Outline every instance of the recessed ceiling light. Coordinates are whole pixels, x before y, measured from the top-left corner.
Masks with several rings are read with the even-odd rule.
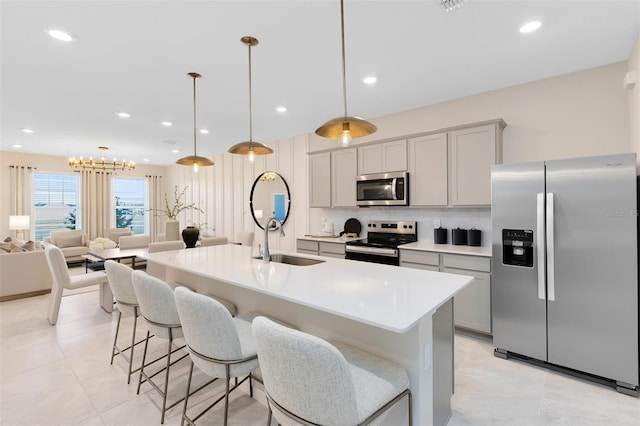
[[[202,134],[209,134],[209,131],[206,129],[201,129],[200,132]]]
[[[22,148],[22,145],[17,144],[13,144],[12,147],[15,148]]]
[[[144,158],[143,160],[144,162],[148,162],[151,161],[147,158]]]
[[[280,106],[276,108],[276,111],[282,113],[287,111],[287,108],[283,106]]]
[[[374,76],[368,76],[364,78],[363,81],[366,84],[370,84],[368,85],[374,84],[377,82],[377,78]]]
[[[542,24],[541,21],[535,20],[526,23],[520,27],[519,32],[522,33],[527,33],[532,32],[540,28]]]
[[[58,40],[67,42],[75,40],[75,38],[70,34],[66,32],[56,29],[45,29],[48,35]]]
[[[130,116],[130,114],[126,112],[118,112],[115,114],[122,118],[129,118]]]
[[[31,134],[35,132],[34,130],[28,128],[24,128],[23,127],[22,132],[29,134]]]
[[[161,125],[168,127],[172,126],[173,123],[168,121],[164,121],[160,123],[163,124]]]
[[[175,149],[170,152],[174,153],[179,153],[179,150]]]

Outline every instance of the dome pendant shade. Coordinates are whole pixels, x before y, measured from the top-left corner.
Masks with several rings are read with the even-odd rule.
[[[193,78],[193,112],[194,110],[193,119],[193,147],[194,153],[193,155],[184,157],[177,160],[175,164],[187,166],[192,166],[197,173],[198,168],[202,166],[210,166],[214,165],[214,162],[208,158],[197,155],[197,148],[196,137],[197,133],[196,116],[196,80],[202,76],[196,72],[191,72],[187,74]]]
[[[348,131],[353,139],[370,135],[377,131],[377,127],[373,124],[359,117],[348,116],[346,117],[338,117],[330,120],[318,128],[315,132],[319,136],[331,139],[340,139],[344,131]]]
[[[213,161],[205,157],[193,155],[191,156],[183,157],[176,161],[176,164],[188,166],[195,166],[193,165],[202,166],[210,166],[215,165]]]
[[[252,77],[251,48],[259,44],[259,42],[255,37],[249,36],[243,36],[240,41],[248,47],[248,63],[249,77],[248,81],[249,93],[249,139],[250,140],[238,143],[229,148],[228,152],[232,154],[247,155],[252,163],[256,155],[263,155],[272,154],[274,151],[266,145],[252,140]]]
[[[274,152],[271,148],[261,143],[252,141],[239,142],[241,143],[236,144],[228,149],[228,153],[243,155],[248,155],[252,152],[256,155],[265,155],[270,154]]]

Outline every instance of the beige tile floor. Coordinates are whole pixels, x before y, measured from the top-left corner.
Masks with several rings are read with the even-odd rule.
[[[96,290],[63,297],[58,324],[50,327],[46,318],[48,295],[0,303],[0,425],[158,425],[160,418],[159,410],[160,398],[148,385],[144,385],[140,395],[136,395],[136,383],[126,384],[126,364],[121,358],[109,365],[110,346],[115,328],[116,313],[109,315],[98,307],[98,295]],[[506,361],[493,357],[491,343],[481,338],[460,334],[456,338],[455,362],[456,392],[452,400],[452,416],[448,425],[640,425],[640,400],[617,393],[609,388],[512,360]],[[232,398],[230,406],[230,425],[264,425],[266,421],[266,407],[241,392]],[[177,364],[170,383],[170,400],[180,398],[183,393],[188,365],[186,360]],[[200,420],[199,424],[222,424],[222,412],[215,408]],[[193,408],[202,408],[218,390],[212,389],[193,398]],[[179,425],[181,407],[169,411],[165,425]],[[151,344],[151,351],[157,354],[164,349],[162,339]],[[123,335],[129,335],[132,323],[129,318],[123,321]],[[195,378],[199,383],[207,378],[198,373]],[[141,326],[138,337],[145,335]]]

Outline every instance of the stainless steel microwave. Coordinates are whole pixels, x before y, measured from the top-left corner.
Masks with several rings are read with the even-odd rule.
[[[358,176],[356,182],[357,194],[356,205],[361,207],[372,206],[405,206],[409,205],[409,185],[407,172],[395,172],[391,173],[369,174]]]

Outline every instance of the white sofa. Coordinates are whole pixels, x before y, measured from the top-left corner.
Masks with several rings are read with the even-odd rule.
[[[66,262],[78,262],[84,260],[82,256],[87,254],[89,242],[87,236],[80,228],[76,230],[69,230],[51,231],[50,236],[49,237],[45,237],[44,242],[48,244],[52,244],[60,248],[64,255]]]
[[[33,251],[17,252],[7,253],[0,250],[0,260],[0,302],[25,297],[33,296],[50,292],[52,287],[52,280],[50,271],[44,254],[44,250],[37,250]]]

